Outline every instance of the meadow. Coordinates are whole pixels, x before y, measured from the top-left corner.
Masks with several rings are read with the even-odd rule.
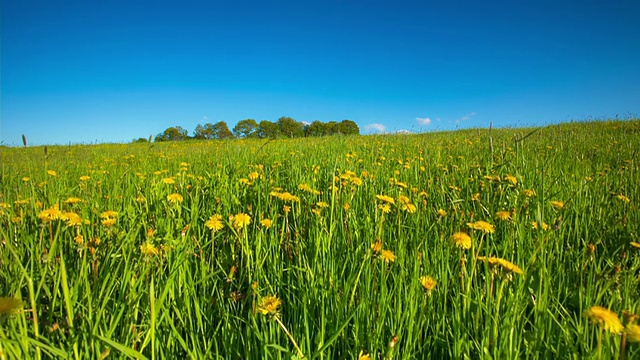
[[[0,148],[0,359],[60,358],[213,359],[419,359],[434,358],[531,359],[640,358],[640,242],[638,231],[640,120],[563,123],[536,129],[478,129],[410,135],[340,136],[303,139],[208,141]]]

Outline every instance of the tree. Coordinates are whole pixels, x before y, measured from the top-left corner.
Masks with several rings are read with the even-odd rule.
[[[184,129],[180,126],[171,127],[167,128],[164,132],[157,135],[154,141],[177,141],[181,140],[188,139],[188,133],[186,129]]]
[[[333,135],[337,133],[338,133],[339,129],[338,128],[338,123],[335,121],[331,121],[325,124],[325,130],[324,135]]]
[[[197,125],[195,130],[194,133],[194,138],[199,139],[212,139],[214,136],[214,125],[210,123],[207,123],[203,125]]]
[[[353,121],[346,119],[338,124],[337,125],[337,129],[339,133],[346,135],[359,135],[360,131],[358,125]]]
[[[326,128],[326,124],[318,120],[314,120],[307,128],[307,135],[316,137],[325,135]]]
[[[292,117],[282,117],[278,119],[277,123],[280,133],[281,134],[292,138],[297,137],[301,137],[305,134],[303,129],[304,125],[300,122],[295,121]]]
[[[257,132],[257,136],[260,138],[274,138],[278,136],[279,134],[279,128],[277,124],[269,121],[267,120],[262,120],[258,125]]]
[[[227,125],[225,121],[220,121],[213,125],[213,133],[215,138],[220,139],[225,139],[232,138],[234,137]]]
[[[258,124],[254,119],[246,119],[238,122],[234,128],[233,127],[233,132],[236,137],[243,137],[248,138],[257,136],[257,132]]]

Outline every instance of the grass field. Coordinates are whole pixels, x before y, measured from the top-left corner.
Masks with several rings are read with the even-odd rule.
[[[640,312],[639,166],[640,120],[560,124],[538,129],[485,129],[415,135],[354,136],[283,140],[188,141],[170,143],[0,148],[0,317],[0,358],[144,358],[307,359],[534,358],[640,358],[640,327],[634,317]]]

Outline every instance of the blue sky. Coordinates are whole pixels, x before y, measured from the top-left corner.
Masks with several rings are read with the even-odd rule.
[[[123,142],[157,133],[177,124],[192,132],[199,123],[226,121],[231,129],[237,121],[249,118],[274,121],[284,115],[305,122],[352,119],[364,133],[397,130],[430,131],[482,126],[524,126],[593,118],[638,116],[640,109],[640,4],[636,1],[499,1],[380,1],[358,0],[292,1],[229,1],[3,0],[2,4],[1,103],[0,142],[18,146],[24,133],[31,144]]]

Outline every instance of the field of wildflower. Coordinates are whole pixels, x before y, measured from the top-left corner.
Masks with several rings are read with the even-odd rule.
[[[640,241],[638,229],[640,120],[559,124],[537,129],[480,129],[413,135],[390,135],[271,140],[196,141],[13,148],[0,148],[0,358],[265,359],[409,359],[432,358],[535,359],[640,358]]]

